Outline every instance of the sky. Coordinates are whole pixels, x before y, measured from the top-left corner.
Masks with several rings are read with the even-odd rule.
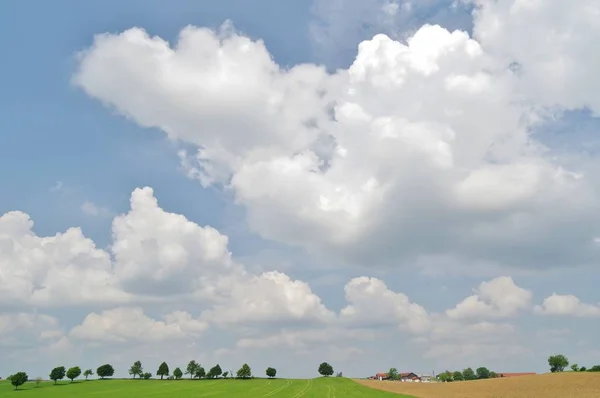
[[[600,6],[595,0],[544,0],[427,0],[185,1],[69,1],[41,2],[9,0],[0,4],[0,116],[0,377],[24,370],[32,377],[46,377],[54,366],[92,368],[110,362],[122,378],[136,359],[153,374],[162,361],[183,368],[192,358],[208,368],[218,363],[225,370],[236,370],[246,362],[259,377],[269,365],[283,377],[314,377],[323,360],[348,377],[365,377],[391,368],[422,374],[483,366],[498,372],[548,372],[547,356],[560,352],[582,367],[597,364],[600,353],[595,343],[600,323],[600,300],[597,283],[600,238],[599,97],[600,56],[592,50],[600,38]]]

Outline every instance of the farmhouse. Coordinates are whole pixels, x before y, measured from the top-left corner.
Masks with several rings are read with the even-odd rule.
[[[421,381],[421,377],[420,377],[416,374],[413,372],[405,372],[403,373],[399,373],[399,379],[397,380],[404,382],[419,382]],[[381,372],[383,373],[378,373],[373,377],[371,378],[378,380],[389,380],[389,376],[388,373],[385,373]]]
[[[406,373],[400,373],[400,380],[403,382],[420,382],[421,380],[421,378],[416,374],[412,372],[408,372]]]

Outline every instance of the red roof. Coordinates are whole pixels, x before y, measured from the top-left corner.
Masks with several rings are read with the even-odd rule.
[[[380,377],[384,378],[389,376],[388,375],[387,373],[378,373],[377,372],[376,377]]]
[[[513,377],[517,376],[534,375],[538,373],[532,372],[523,372],[521,373],[498,373],[498,376],[501,377]]]

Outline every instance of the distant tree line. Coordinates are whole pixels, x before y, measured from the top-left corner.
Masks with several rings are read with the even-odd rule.
[[[250,379],[254,377],[250,366],[246,363],[241,366],[235,374],[231,371],[223,371],[219,364],[212,367],[207,372],[201,364],[192,359],[187,365],[184,372],[179,367],[175,368],[171,374],[167,362],[162,362],[157,369],[156,374],[161,380],[165,378],[178,380],[183,378],[184,374],[189,376],[190,379],[212,379],[225,378]],[[89,376],[95,375],[91,368],[82,372],[81,368],[77,366],[67,369],[63,366],[59,366],[52,369],[48,377],[56,384],[65,378],[70,379],[71,383],[76,379],[83,374],[87,381]],[[144,371],[141,361],[138,360],[133,363],[128,372],[133,378],[143,379],[147,380],[152,378],[152,374]],[[9,379],[16,390],[30,379],[26,372],[18,372],[6,378]],[[100,365],[96,370],[96,375],[101,379],[113,376],[115,371],[112,365],[108,364]],[[318,372],[323,376],[328,377],[334,374],[333,367],[325,361],[318,366]],[[265,372],[266,376],[273,379],[277,374],[277,370],[272,367],[268,367]],[[42,377],[35,378],[36,388],[42,381]],[[343,373],[339,372],[336,376],[341,377]]]
[[[558,354],[549,356],[548,360],[548,364],[552,373],[563,372],[569,365],[569,361],[567,357],[562,354]],[[595,365],[589,368],[589,369],[584,366],[582,367],[575,363],[570,366],[571,371],[576,372],[600,372],[600,365]]]
[[[452,371],[447,370],[441,373],[437,377],[439,381],[446,382],[450,382],[465,381],[482,379],[497,378],[499,377],[498,373],[491,371],[486,367],[479,367],[474,372],[471,366],[461,371],[460,370]]]

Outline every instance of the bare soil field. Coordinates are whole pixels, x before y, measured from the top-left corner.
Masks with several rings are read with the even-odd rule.
[[[373,388],[386,391],[412,395],[421,398],[568,398],[600,398],[600,373],[577,372],[565,372],[556,374],[544,374],[528,376],[448,383],[410,383],[370,380],[355,380],[361,384]]]

